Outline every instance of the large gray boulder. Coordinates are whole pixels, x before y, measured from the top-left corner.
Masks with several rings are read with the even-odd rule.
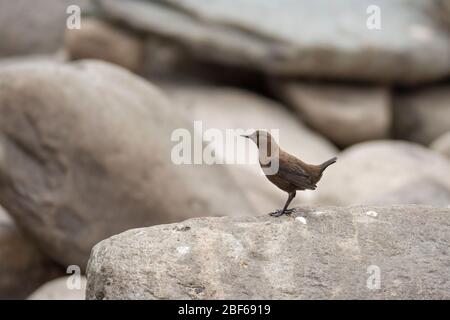
[[[318,189],[313,193],[316,203],[323,204],[341,205],[364,204],[370,203],[375,204],[425,204],[439,206],[445,206],[450,205],[450,162],[445,157],[418,144],[398,141],[376,141],[357,144],[343,151],[339,156],[339,161],[327,170],[318,185]]]
[[[450,298],[449,264],[450,230],[450,209],[442,209],[424,206],[404,206],[382,207],[361,206],[340,208],[336,207],[305,207],[297,208],[298,213],[276,219],[266,216],[247,218],[197,218],[178,223],[130,230],[101,242],[94,247],[88,265],[86,299],[446,299]]]
[[[187,86],[174,85],[163,87],[185,116],[193,121],[201,119],[204,131],[209,129],[220,130],[225,136],[227,129],[241,129],[247,131],[254,129],[279,130],[279,143],[285,150],[309,163],[321,163],[337,154],[338,150],[326,139],[310,130],[293,116],[284,106],[274,101],[245,90],[229,87],[198,85]],[[249,144],[247,139],[238,136],[235,140],[236,144],[224,143],[216,140],[214,147],[216,155],[225,161],[229,161],[227,168],[241,188],[247,195],[259,214],[267,213],[281,207],[287,199],[287,194],[276,187],[265,178],[258,162],[258,150],[253,143]],[[236,150],[248,150],[249,155],[247,163],[233,163],[233,157],[236,161]],[[293,205],[297,202],[305,202],[310,194],[294,199]]]
[[[394,96],[393,105],[393,125],[394,133],[397,138],[409,140],[427,145],[431,143],[440,136],[450,130],[450,85],[440,85],[438,86],[432,86],[410,92],[401,93]]]
[[[232,65],[250,67],[274,74],[343,79],[352,79],[389,82],[413,83],[441,78],[450,73],[450,39],[448,32],[430,12],[436,9],[436,1],[408,0],[347,0],[335,1],[323,0],[309,1],[273,0],[259,1],[240,0],[236,1],[214,0],[205,5],[203,0],[124,1],[120,0],[99,0],[100,9],[105,16],[144,32],[157,35],[183,45],[201,59]],[[369,29],[367,25],[374,13],[373,5],[380,9],[381,24],[379,29]]]
[[[65,265],[76,264],[83,268],[93,245],[104,238],[130,228],[177,221],[200,215],[232,215],[249,214],[253,210],[244,192],[240,192],[225,167],[218,165],[176,165],[171,158],[172,148],[177,144],[170,139],[175,129],[184,128],[189,131],[193,125],[177,113],[173,104],[153,85],[121,68],[104,62],[86,61],[72,64],[19,65],[6,67],[0,70],[0,201],[25,231],[55,260]],[[237,190],[229,193],[223,190]]]
[[[296,110],[300,117],[313,128],[340,146],[346,146],[368,140],[387,138],[391,127],[391,113],[390,96],[387,88],[357,86],[337,84],[320,84],[296,82],[283,82],[274,86],[275,93]]]
[[[63,272],[56,264],[43,254],[29,238],[28,239],[0,206],[0,299],[23,299],[45,282],[62,274]]]
[[[69,16],[66,9],[71,5],[78,5],[83,13],[91,12],[91,0],[36,0],[32,1],[26,0],[0,0],[0,57],[5,56],[10,56],[36,54],[46,54],[53,53],[62,47],[64,32],[66,28],[66,22]]]

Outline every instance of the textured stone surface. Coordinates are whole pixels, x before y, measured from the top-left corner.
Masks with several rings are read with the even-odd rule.
[[[205,5],[203,0],[128,1],[114,0],[99,0],[102,12],[108,17],[142,31],[158,35],[184,45],[200,58],[226,64],[246,66],[277,74],[315,77],[410,83],[442,78],[450,73],[450,40],[448,32],[430,12],[436,9],[436,1],[408,0],[346,0],[334,1],[322,0],[310,1],[273,0],[258,1],[242,0],[236,1],[214,0]],[[381,11],[381,28],[373,30],[366,27],[371,14],[366,13],[370,6],[378,6]]]
[[[394,119],[393,123],[394,127],[394,132],[397,138],[405,139],[420,143],[427,145],[440,136],[450,130],[450,85],[439,85],[425,88],[421,90],[416,90],[399,94],[394,98],[393,103]]]
[[[390,98],[388,90],[384,88],[331,84],[312,84],[297,82],[288,82],[275,86],[275,92],[298,112],[299,116],[303,119],[313,128],[340,146],[347,146],[359,142],[376,139],[387,138],[391,125],[391,117]]]
[[[72,287],[75,282],[71,277],[62,277],[51,281],[46,283],[39,288],[34,292],[26,299],[31,300],[85,300],[86,277],[81,275],[79,283],[80,287]]]
[[[357,206],[344,208],[334,207],[300,207],[292,217],[285,216],[277,219],[266,216],[247,218],[205,218],[191,219],[180,223],[130,230],[101,242],[94,247],[88,265],[87,299],[372,299],[448,299],[450,295],[450,260],[449,256],[450,238],[450,209],[435,208],[424,206],[399,206],[385,207]],[[374,268],[379,268],[380,289],[373,289]]]
[[[14,222],[10,218],[4,210],[0,206],[0,299],[24,299],[32,292],[43,283],[62,274],[62,272],[57,265],[48,258],[22,233]]]
[[[224,192],[224,190],[236,190],[237,186],[223,166],[176,165],[170,157],[175,143],[170,140],[173,130],[181,128],[191,129],[192,124],[176,113],[172,104],[156,87],[123,69],[103,62],[87,61],[73,64],[17,65],[0,69],[0,201],[26,232],[53,258],[64,265],[76,264],[85,267],[92,245],[109,236],[130,228],[177,221],[200,215],[244,215],[252,212],[252,206],[241,192]]]
[[[397,141],[377,141],[358,144],[343,151],[339,156],[339,161],[323,177],[318,188],[314,194],[316,203],[322,203],[338,205],[364,204],[375,199],[378,204],[385,198],[386,204],[391,204],[393,199],[399,203],[417,203],[433,205],[443,205],[442,200],[447,198],[445,189],[450,190],[450,162],[444,157],[439,154],[417,144]],[[429,189],[440,190],[438,194]],[[413,189],[415,194],[410,194]]]

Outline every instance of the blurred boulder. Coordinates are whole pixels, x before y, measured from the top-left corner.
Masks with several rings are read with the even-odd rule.
[[[376,81],[383,82],[415,83],[442,78],[450,73],[450,39],[448,31],[428,13],[436,5],[432,1],[412,0],[348,0],[336,1],[320,0],[312,1],[308,0],[296,1],[287,0],[273,1],[209,1],[207,6],[203,0],[183,1],[179,0],[145,1],[99,0],[101,12],[109,19],[118,21],[142,32],[158,35],[183,45],[195,55],[206,61],[213,61],[228,65],[248,66],[272,74],[295,76]],[[380,13],[380,25],[375,22],[378,9]]]
[[[24,299],[32,292],[43,283],[62,274],[63,271],[53,262],[48,258],[34,245],[32,240],[28,239],[0,206],[0,299]]]
[[[228,66],[217,63],[203,61],[191,55],[189,51],[181,45],[170,41],[169,39],[163,39],[150,35],[144,38],[145,53],[144,56],[144,65],[139,74],[151,81],[155,81],[159,83],[165,82],[171,85],[175,84],[186,85],[198,84],[209,85],[213,84],[237,87],[243,87],[255,91],[267,91],[267,82],[265,76],[259,71],[243,67],[226,65]]]
[[[110,24],[94,18],[83,18],[83,27],[79,29],[66,30],[65,39],[65,47],[71,59],[75,60],[84,59],[97,59],[106,61],[117,64],[132,71],[139,71],[143,64],[144,46],[141,40],[133,34],[122,29],[117,28]]]
[[[290,217],[273,218],[266,216],[246,218],[195,218],[180,223],[130,230],[102,241],[94,247],[88,265],[86,299],[316,299],[450,299],[449,264],[450,228],[449,221],[450,209],[406,205],[401,206],[301,207]],[[376,270],[382,278],[377,289]]]
[[[398,188],[377,195],[371,198],[370,197],[363,203],[371,205],[378,205],[401,204],[405,203],[423,205],[431,205],[439,207],[446,207],[450,206],[450,188],[432,178],[420,177]]]
[[[430,147],[434,150],[442,154],[448,158],[450,161],[450,131],[449,131],[438,138],[434,141],[433,142]]]
[[[225,167],[217,165],[176,164],[172,155],[173,149],[182,142],[171,141],[172,135],[179,130],[190,135],[186,139],[193,140],[192,123],[186,120],[160,91],[150,83],[115,65],[97,61],[83,61],[71,64],[19,65],[6,67],[0,70],[0,201],[22,226],[51,257],[65,266],[75,264],[84,268],[92,246],[99,241],[111,235],[130,228],[177,221],[191,217],[207,215],[251,215],[254,209],[240,191]]]
[[[187,86],[174,85],[163,87],[191,121],[202,120],[204,130],[211,128],[220,130],[225,136],[227,129],[242,129],[247,132],[251,129],[279,129],[279,142],[282,148],[308,162],[313,163],[321,163],[338,153],[337,149],[323,137],[311,131],[299,121],[282,105],[274,101],[245,90],[229,87],[199,85]],[[264,177],[258,161],[258,152],[256,146],[240,136],[235,137],[236,144],[224,144],[219,141],[214,142],[215,153],[225,161],[234,162],[229,156],[236,156],[236,150],[249,150],[248,164],[231,164],[226,167],[232,174],[235,180],[257,209],[259,214],[267,213],[281,207],[286,200],[287,196],[285,192],[278,189]],[[305,202],[306,195],[297,197],[294,201]]]
[[[448,26],[450,26],[450,0],[434,0],[435,6],[434,6],[432,11],[430,11],[430,14],[437,19],[439,19]]]
[[[32,1],[28,0],[0,0],[0,56],[10,56],[36,54],[53,53],[57,51],[63,45],[63,37],[66,26],[66,22],[69,15],[66,11],[69,5],[78,5],[83,13],[90,12],[92,9],[90,0],[36,0]]]
[[[397,94],[393,100],[393,109],[394,113],[393,118],[394,133],[397,138],[405,139],[427,145],[444,133],[450,130],[450,85],[440,85]]]
[[[51,63],[60,62],[65,62],[66,60],[65,54],[61,52],[61,54],[53,55],[48,55],[44,54],[40,55],[32,55],[22,56],[6,57],[0,58],[0,68],[6,67],[11,65],[22,64],[31,64],[31,65]]]
[[[391,113],[389,92],[386,88],[374,87],[351,86],[349,85],[311,84],[296,82],[288,82],[275,85],[274,89],[277,94],[298,112],[301,118],[313,128],[340,146],[346,146],[367,140],[387,138],[389,134],[391,123]]]
[[[80,276],[80,288],[72,287],[72,281],[70,277],[62,277],[48,282],[43,285],[30,295],[27,299],[30,300],[85,300],[86,278],[85,276]]]
[[[450,191],[450,162],[444,157],[417,144],[397,141],[378,141],[358,144],[343,151],[339,156],[339,161],[323,177],[315,194],[317,203],[323,203],[337,205],[346,205],[372,203],[380,204],[403,203],[417,203],[442,206],[448,198],[448,191]],[[439,190],[438,194],[432,191]]]

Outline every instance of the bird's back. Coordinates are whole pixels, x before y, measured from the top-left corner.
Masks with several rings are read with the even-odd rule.
[[[321,166],[310,165],[302,161],[294,156],[287,153],[280,149],[278,157],[279,163],[279,168],[276,174],[267,176],[268,179],[282,190],[289,192],[296,190],[303,190],[307,189],[314,190],[316,187],[316,183],[321,179]]]

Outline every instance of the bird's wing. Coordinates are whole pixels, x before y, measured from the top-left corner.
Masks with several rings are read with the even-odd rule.
[[[278,173],[279,177],[287,181],[291,184],[303,189],[312,189],[312,190],[316,189],[316,185],[315,185],[311,176],[301,165],[295,161],[287,161],[280,157],[279,169]]]

